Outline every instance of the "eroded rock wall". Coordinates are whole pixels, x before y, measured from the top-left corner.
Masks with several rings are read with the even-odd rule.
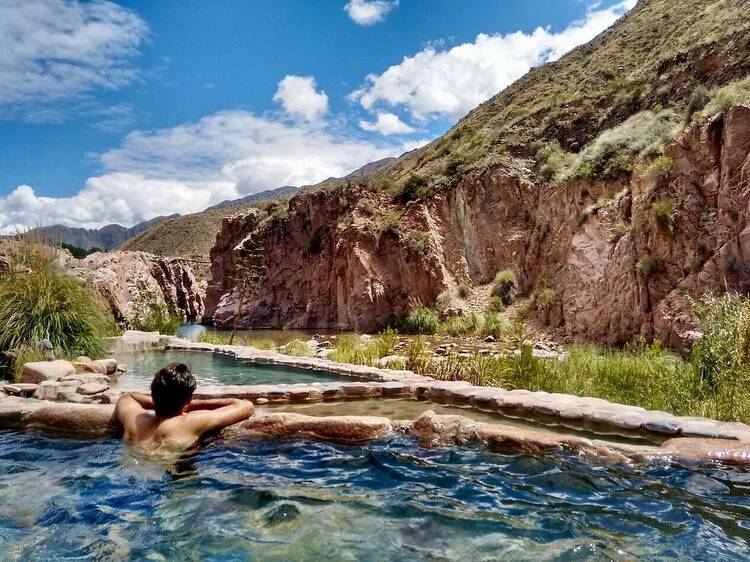
[[[245,244],[262,248],[266,273],[260,285],[245,299],[237,325],[247,327],[335,328],[368,331],[382,328],[391,314],[404,312],[413,298],[431,306],[440,292],[467,279],[476,284],[489,282],[499,268],[514,269],[527,296],[546,288],[554,290],[554,301],[536,313],[536,319],[568,337],[616,345],[640,337],[657,337],[675,349],[686,349],[696,334],[684,294],[731,289],[750,291],[750,230],[747,219],[750,194],[750,107],[739,106],[703,125],[690,127],[665,150],[673,162],[670,173],[649,173],[637,169],[629,179],[534,184],[502,166],[466,174],[459,183],[426,202],[399,207],[401,231],[392,234],[378,229],[384,208],[393,204],[381,195],[320,191],[294,196],[286,216],[267,219],[255,212],[225,220],[212,255],[212,280],[209,287],[205,320],[223,327],[232,323],[240,301],[237,280],[243,278],[236,266]],[[672,230],[656,223],[653,207],[658,201],[674,204]],[[424,251],[415,253],[409,238],[410,231],[422,231],[429,243]],[[376,206],[376,218],[362,212],[357,197],[369,198]]]
[[[166,306],[177,312],[187,321],[199,320],[204,313],[203,293],[188,264],[184,259],[159,257],[149,253],[120,251],[109,253],[95,253],[81,260],[71,260],[69,266],[100,292],[109,304],[117,322],[127,326],[139,312],[138,308],[146,301]]]

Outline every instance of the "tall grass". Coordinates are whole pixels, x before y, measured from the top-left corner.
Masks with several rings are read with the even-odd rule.
[[[11,256],[11,271],[0,278],[0,352],[5,358],[5,371],[10,368],[9,354],[19,357],[16,363],[21,363],[20,358],[35,353],[29,349],[36,348],[41,340],[46,339],[52,343],[55,353],[61,356],[71,356],[79,354],[95,357],[102,357],[108,348],[104,337],[116,333],[116,328],[108,307],[99,294],[57,268],[48,250],[28,247]]]
[[[253,347],[257,349],[268,350],[273,350],[278,346],[274,340],[267,338],[254,338],[244,334],[236,334],[234,340],[234,345],[247,346]],[[211,331],[204,331],[198,337],[198,341],[202,343],[208,343],[216,345],[229,345],[230,335]]]

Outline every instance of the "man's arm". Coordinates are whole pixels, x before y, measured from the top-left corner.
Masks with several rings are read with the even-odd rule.
[[[116,403],[115,414],[119,422],[124,425],[138,415],[148,409],[153,409],[153,401],[145,394],[133,392],[129,392],[122,395]]]
[[[197,401],[196,407],[191,404],[186,420],[197,436],[213,430],[223,428],[247,419],[254,413],[254,406],[252,402],[231,398],[201,401]]]

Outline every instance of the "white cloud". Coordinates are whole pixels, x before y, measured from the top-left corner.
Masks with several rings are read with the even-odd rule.
[[[345,6],[345,10],[353,21],[360,25],[372,25],[383,21],[389,12],[398,6],[398,0],[350,0]]]
[[[293,117],[300,117],[309,121],[316,121],[328,112],[328,96],[322,91],[317,91],[314,77],[287,75],[279,82],[277,90],[273,97],[274,101],[280,103],[286,112]]]
[[[136,14],[113,3],[100,0],[82,3],[75,0],[1,0],[0,5],[0,116],[32,121],[59,120],[66,116],[62,107],[50,107],[85,95],[95,90],[119,88],[135,79],[139,73],[130,63],[148,33],[147,25]]]
[[[417,120],[437,115],[455,118],[464,114],[509,85],[524,74],[533,66],[557,59],[573,48],[595,37],[635,5],[636,0],[625,0],[606,9],[593,8],[583,21],[573,23],[563,31],[556,33],[541,27],[531,33],[517,32],[504,35],[479,34],[474,42],[462,44],[445,51],[438,51],[432,45],[413,56],[404,58],[400,64],[392,66],[380,75],[368,75],[364,86],[350,95],[366,109],[374,109],[377,105],[404,106]]]
[[[120,147],[100,156],[104,174],[88,179],[83,189],[73,196],[57,198],[39,196],[27,185],[20,186],[8,195],[0,198],[0,232],[12,232],[18,227],[60,223],[92,228],[114,223],[129,225],[163,214],[195,212],[220,201],[283,185],[313,184],[332,176],[343,176],[370,161],[399,154],[402,146],[378,145],[340,135],[323,127],[304,123],[293,125],[245,111],[223,111],[194,122],[167,129],[134,132],[126,136]]]
[[[401,120],[397,115],[387,112],[378,112],[376,122],[370,122],[362,120],[359,123],[360,128],[369,132],[377,132],[383,135],[404,134],[414,133],[415,129]]]

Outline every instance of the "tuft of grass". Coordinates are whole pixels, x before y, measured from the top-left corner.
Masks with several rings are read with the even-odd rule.
[[[381,236],[387,236],[398,237],[400,232],[400,214],[394,211],[388,211],[380,218],[379,225],[379,229]]]
[[[435,307],[438,312],[441,313],[452,307],[454,298],[452,293],[448,289],[439,294],[436,300]]]
[[[36,348],[41,340],[47,339],[52,343],[55,353],[60,356],[73,356],[83,354],[94,358],[103,356],[108,348],[104,337],[116,334],[116,327],[107,305],[99,294],[72,277],[58,270],[47,254],[31,251],[23,256],[15,256],[10,272],[0,277],[0,353],[6,357],[1,360],[6,371],[11,367],[8,352],[24,355],[30,353],[29,348]]]
[[[661,200],[653,203],[651,207],[653,219],[659,231],[665,234],[673,234],[674,230],[674,223],[675,205],[673,201],[667,200]]]
[[[510,324],[507,318],[497,313],[489,313],[484,316],[481,334],[484,336],[491,336],[498,338],[506,336],[510,331]]]
[[[400,191],[396,195],[395,200],[400,203],[404,204],[409,202],[418,200],[424,196],[427,192],[429,184],[426,178],[420,175],[413,174],[405,181]]]
[[[476,335],[480,332],[482,324],[482,318],[474,312],[450,318],[440,325],[439,332],[453,337],[470,336]]]
[[[306,342],[297,339],[293,339],[279,349],[283,354],[291,356],[311,356],[312,352],[310,348]]]
[[[389,355],[397,340],[396,332],[390,329],[374,337],[364,341],[359,337],[355,335],[346,335],[339,338],[334,352],[330,358],[335,361],[345,363],[377,366],[380,359]],[[388,365],[389,368],[404,368],[403,364],[398,364],[394,363]]]
[[[659,182],[668,177],[672,170],[673,166],[673,161],[671,157],[665,155],[661,155],[654,160],[645,168],[643,173],[645,177],[654,182]]]
[[[518,285],[516,274],[511,269],[506,269],[498,272],[494,280],[493,295],[499,297],[505,306],[511,304],[517,295]]]
[[[274,340],[268,338],[254,339],[245,334],[236,334],[234,340],[234,345],[249,346],[257,349],[270,350],[276,349],[277,345]],[[228,334],[219,333],[211,331],[205,331],[198,336],[198,341],[202,343],[208,343],[218,345],[228,345],[231,336]]]

